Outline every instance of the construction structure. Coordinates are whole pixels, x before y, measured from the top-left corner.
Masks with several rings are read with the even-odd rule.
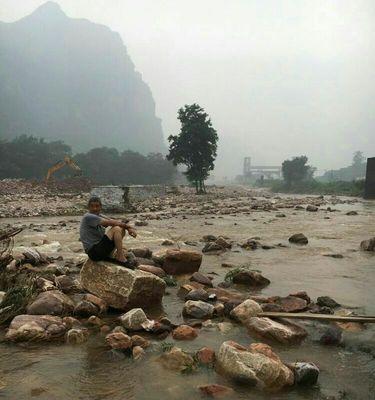
[[[251,161],[251,157],[245,157],[243,167],[243,177],[245,181],[257,179],[275,179],[273,178],[280,179],[281,177],[281,166],[257,165],[252,166]]]
[[[366,176],[365,185],[364,198],[367,199],[375,199],[375,157],[373,157],[367,159]]]

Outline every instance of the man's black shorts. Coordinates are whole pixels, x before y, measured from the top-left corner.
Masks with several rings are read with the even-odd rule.
[[[109,239],[108,236],[104,235],[100,242],[99,242],[91,247],[87,254],[91,260],[96,261],[104,260],[109,257],[111,253],[114,249],[115,248],[115,244],[113,240]]]

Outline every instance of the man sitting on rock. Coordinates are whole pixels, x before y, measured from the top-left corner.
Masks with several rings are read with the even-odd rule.
[[[114,260],[110,257],[115,248],[116,250],[116,262],[123,266],[130,267],[125,255],[126,255],[122,242],[127,230],[132,237],[137,237],[136,231],[125,222],[118,220],[111,219],[105,216],[100,214],[102,208],[102,204],[99,197],[94,196],[89,199],[88,206],[88,212],[82,217],[80,228],[80,239],[86,252],[91,260],[96,261],[105,260],[109,261]],[[112,227],[105,232],[106,227]]]

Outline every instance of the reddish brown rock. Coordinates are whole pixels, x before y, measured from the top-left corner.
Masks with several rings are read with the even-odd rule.
[[[92,294],[88,293],[87,293],[84,298],[85,300],[90,302],[98,307],[100,311],[100,313],[105,313],[107,310],[108,306],[106,302],[102,299]]]
[[[151,273],[161,278],[165,277],[166,276],[166,272],[161,268],[156,266],[148,265],[140,265],[136,268],[143,271]]]
[[[196,329],[192,328],[191,326],[185,325],[181,325],[179,326],[173,330],[172,335],[173,339],[178,340],[191,340],[195,339],[198,335]]]
[[[205,286],[212,287],[213,287],[213,285],[211,279],[199,272],[196,272],[191,276],[190,281],[194,281],[199,283]]]
[[[297,312],[302,311],[306,309],[308,304],[307,301],[299,297],[293,296],[289,296],[285,297],[273,296],[275,297],[271,297],[267,300],[271,303],[276,304],[280,307],[280,311],[285,312]]]
[[[132,342],[131,338],[127,335],[121,332],[114,332],[109,334],[108,334],[105,339],[107,344],[113,349],[119,349],[124,350],[129,348],[132,347]]]
[[[198,360],[201,364],[213,364],[215,361],[215,351],[212,349],[208,347],[203,347],[197,351],[196,356]]]
[[[235,392],[234,391],[233,389],[228,387],[216,384],[210,384],[212,385],[207,385],[199,386],[198,388],[202,394],[206,395],[207,396],[216,398],[231,395]]]
[[[306,301],[308,305],[311,301],[311,300],[306,291],[298,291],[298,292],[290,294],[289,296],[299,297],[300,298]]]
[[[164,271],[169,275],[173,275],[193,273],[198,271],[200,267],[202,260],[202,254],[199,252],[191,250],[173,249],[168,249],[165,253],[162,265],[161,266]]]

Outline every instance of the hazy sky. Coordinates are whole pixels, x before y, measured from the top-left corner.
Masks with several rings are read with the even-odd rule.
[[[253,164],[278,164],[289,157],[306,153],[311,163],[321,169],[337,168],[350,163],[354,151],[361,150],[368,156],[375,156],[375,0],[106,0],[56,0],[68,16],[87,19],[103,24],[120,33],[136,68],[150,86],[156,102],[157,115],[162,118],[165,137],[178,132],[177,109],[187,103],[198,102],[209,113],[220,138],[219,154],[215,176],[231,176],[242,172],[242,157],[251,155]],[[0,0],[0,20],[10,22],[29,14],[45,0]]]

